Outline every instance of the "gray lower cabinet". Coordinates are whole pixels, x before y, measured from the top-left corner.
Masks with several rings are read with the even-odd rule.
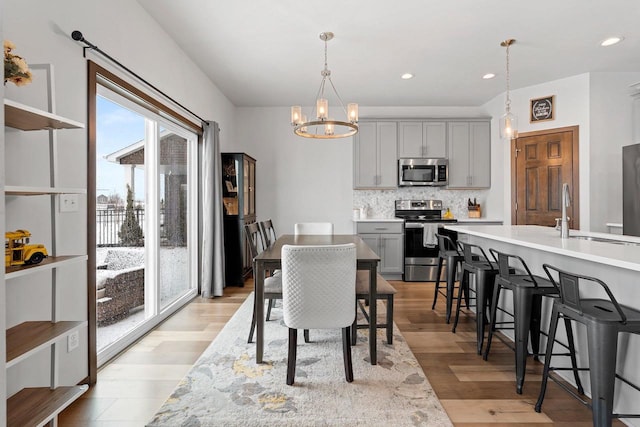
[[[491,151],[490,122],[486,121],[453,121],[448,123],[448,142],[449,176],[448,188],[489,188],[491,184],[491,167],[490,163]]]
[[[403,222],[357,222],[357,233],[370,248],[376,252],[380,258],[379,271],[384,277],[391,278],[398,278],[403,273],[404,261],[404,247]]]
[[[366,122],[360,121],[359,126],[359,131],[354,140],[354,189],[395,189],[397,185],[397,122]]]

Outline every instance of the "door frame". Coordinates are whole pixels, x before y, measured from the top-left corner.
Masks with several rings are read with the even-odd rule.
[[[96,245],[96,162],[97,132],[96,128],[97,98],[98,84],[105,86],[102,81],[114,84],[109,89],[122,95],[130,94],[142,100],[141,106],[148,109],[152,114],[156,114],[173,121],[196,135],[198,140],[196,145],[200,145],[203,132],[202,126],[186,118],[159,98],[149,95],[139,83],[132,84],[94,62],[88,59],[87,64],[87,105],[88,117],[87,135],[88,139],[87,158],[87,278],[88,339],[88,376],[80,382],[92,385],[97,382],[98,366],[97,340],[96,261],[95,249]],[[164,311],[147,323],[148,325],[160,323],[170,315],[166,306]],[[194,295],[181,298],[176,304],[183,305],[193,299],[198,291],[196,278],[196,286]],[[142,337],[146,332],[138,328],[131,334],[138,334],[136,339]],[[197,180],[195,192],[199,194],[198,181]],[[201,242],[198,238],[194,243],[199,246]],[[193,227],[198,227],[197,220]],[[197,257],[201,256],[198,251]],[[198,167],[197,162],[194,167]]]
[[[517,138],[511,140],[511,225],[517,225],[517,213],[515,208],[517,199],[517,173],[516,150],[517,142],[518,138],[536,136],[566,132],[572,132],[572,178],[573,182],[572,195],[572,201],[574,215],[573,222],[574,229],[580,229],[580,201],[579,168],[579,125],[520,133]]]

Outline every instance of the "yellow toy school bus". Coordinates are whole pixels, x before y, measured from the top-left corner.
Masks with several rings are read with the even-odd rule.
[[[20,229],[15,231],[5,233],[5,266],[9,266],[37,264],[49,255],[43,244],[29,244],[29,240],[31,233],[27,230]]]

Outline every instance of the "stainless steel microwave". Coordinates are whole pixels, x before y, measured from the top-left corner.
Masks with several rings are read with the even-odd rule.
[[[440,158],[417,158],[413,159],[403,158],[398,160],[398,186],[402,187],[417,186],[446,186],[448,183],[448,159]]]

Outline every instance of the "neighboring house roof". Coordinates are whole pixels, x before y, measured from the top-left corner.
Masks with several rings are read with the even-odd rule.
[[[179,166],[185,166],[187,163],[187,140],[184,138],[168,130],[163,130],[160,134],[161,147],[160,154],[161,172],[170,171],[175,174],[182,174],[186,173],[186,169]],[[107,161],[123,165],[144,165],[144,150],[145,140],[143,139],[105,156],[104,157]]]

